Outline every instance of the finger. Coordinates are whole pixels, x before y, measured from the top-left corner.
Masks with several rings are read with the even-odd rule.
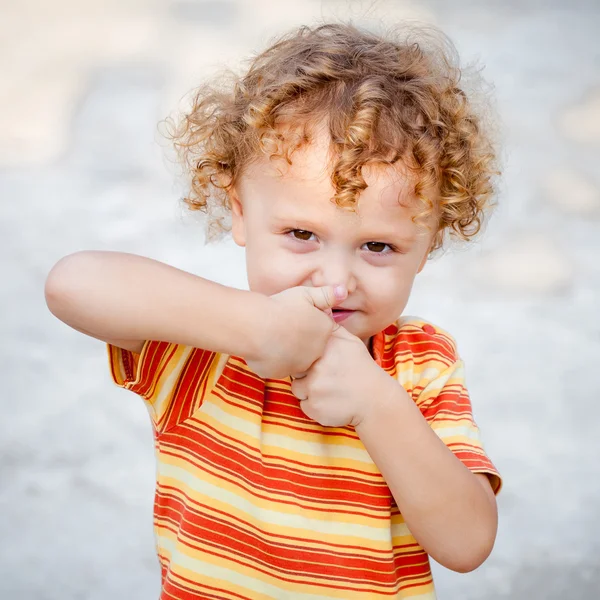
[[[307,296],[315,307],[323,311],[331,310],[331,308],[344,300],[347,296],[347,290],[345,286],[341,285],[334,286],[325,286],[313,288],[309,287],[305,287],[304,289]]]
[[[331,308],[323,311],[331,320],[332,322],[332,332],[336,331],[340,326],[335,320],[333,316],[333,312]]]
[[[300,373],[295,375],[292,375],[291,378],[292,380],[301,379],[305,377],[306,377],[307,373],[305,371],[304,373]]]
[[[306,400],[308,396],[307,391],[307,387],[303,377],[302,379],[293,380],[291,385],[291,389],[292,393],[297,399],[301,400]]]

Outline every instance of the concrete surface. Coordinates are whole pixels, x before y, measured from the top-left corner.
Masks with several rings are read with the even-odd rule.
[[[482,240],[467,251],[456,249],[430,263],[417,281],[407,313],[425,317],[454,333],[466,362],[469,388],[488,452],[504,476],[498,541],[490,559],[476,572],[463,576],[435,567],[440,600],[584,600],[600,598],[600,421],[597,410],[600,381],[600,169],[600,3],[595,0],[558,1],[350,2],[300,0],[278,4],[264,0],[106,0],[100,4],[73,0],[0,2],[0,224],[2,284],[0,291],[1,370],[5,383],[0,426],[0,598],[23,600],[146,599],[157,597],[159,576],[152,535],[153,455],[150,424],[141,400],[109,383],[104,345],[70,330],[47,312],[42,292],[46,273],[61,256],[82,249],[107,249],[136,252],[235,286],[245,286],[243,254],[230,243],[204,247],[201,222],[181,212],[172,167],[163,157],[155,126],[201,78],[223,65],[233,66],[279,31],[320,18],[352,16],[357,22],[413,17],[440,25],[452,36],[465,60],[479,59],[487,79],[495,84],[498,109],[503,121],[504,179],[498,210]]]

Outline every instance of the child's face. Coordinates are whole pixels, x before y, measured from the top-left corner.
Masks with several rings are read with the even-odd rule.
[[[350,293],[340,307],[354,312],[333,315],[345,328],[368,344],[371,337],[395,321],[405,308],[415,276],[425,265],[435,229],[425,232],[410,220],[416,209],[409,206],[411,186],[400,172],[392,167],[365,168],[362,173],[369,187],[359,195],[358,211],[354,213],[340,208],[330,200],[335,193],[330,180],[328,135],[322,133],[309,145],[294,153],[292,166],[282,169],[282,161],[270,161],[266,157],[251,165],[242,176],[232,197],[232,231],[235,242],[246,249],[247,272],[250,290],[271,295],[295,286],[318,286],[344,284]]]

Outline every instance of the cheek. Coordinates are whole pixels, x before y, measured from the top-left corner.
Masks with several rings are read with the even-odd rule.
[[[292,261],[287,253],[278,248],[252,248],[246,247],[246,253],[247,273],[250,290],[267,295],[272,295],[292,287],[302,284],[304,280],[297,265]]]
[[[408,275],[402,271],[388,270],[373,271],[368,281],[363,282],[367,287],[370,298],[370,303],[383,309],[387,307],[394,311],[400,305],[404,306],[406,303],[411,290],[413,279]]]

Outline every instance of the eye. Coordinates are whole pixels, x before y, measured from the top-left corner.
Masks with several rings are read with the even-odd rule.
[[[390,245],[380,242],[367,242],[365,245],[370,252],[380,254],[386,254],[394,250]],[[384,252],[386,247],[389,248],[389,252]]]
[[[312,236],[314,235],[312,232],[304,230],[297,229],[287,232],[290,234],[296,239],[304,241],[309,241]]]

